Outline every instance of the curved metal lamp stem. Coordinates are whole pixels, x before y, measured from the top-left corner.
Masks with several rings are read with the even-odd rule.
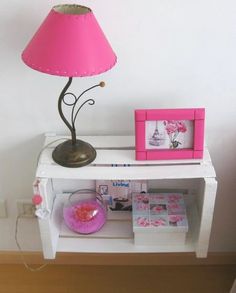
[[[69,129],[71,133],[71,139],[63,143],[58,145],[54,150],[52,154],[54,161],[63,166],[68,167],[79,167],[84,166],[92,162],[96,157],[96,152],[94,148],[89,144],[81,140],[76,139],[76,132],[75,123],[79,112],[85,104],[94,105],[95,101],[91,98],[84,101],[79,107],[78,104],[79,100],[85,93],[94,88],[99,86],[104,87],[106,83],[102,82],[89,88],[84,91],[77,97],[72,93],[67,91],[70,86],[72,82],[72,77],[70,77],[66,85],[63,89],[59,97],[58,102],[58,110],[61,118],[66,125]],[[63,112],[63,103],[67,106],[72,107],[71,112],[71,122],[68,121]],[[73,97],[73,101],[71,102],[66,101],[65,97],[69,95]],[[76,111],[76,106],[78,106],[77,110]]]
[[[72,82],[72,77],[69,77],[69,79],[66,85],[63,89],[59,97],[58,102],[58,110],[61,118],[66,125],[69,129],[71,133],[72,143],[73,144],[77,143],[76,142],[76,134],[75,129],[68,121],[65,117],[63,113],[62,107],[62,103],[64,103],[64,100],[66,93]]]
[[[75,124],[77,116],[82,107],[86,104],[93,105],[96,103],[93,99],[88,99],[82,103],[76,112],[75,111],[77,104],[82,96],[87,92],[94,88],[99,87],[103,87],[106,83],[102,82],[89,88],[84,91],[77,97],[72,93],[67,91],[70,86],[72,82],[72,77],[69,77],[69,79],[66,85],[63,89],[59,97],[58,102],[58,110],[61,118],[66,125],[69,129],[71,133],[72,143],[73,145],[76,144],[76,131]],[[68,106],[72,106],[71,117],[71,123],[67,120],[64,114],[62,109],[62,105],[63,103]],[[71,104],[65,101],[65,98],[68,94],[69,95],[73,96],[74,100]]]

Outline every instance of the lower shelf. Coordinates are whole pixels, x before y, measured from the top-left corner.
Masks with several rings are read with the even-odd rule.
[[[106,241],[99,239],[90,239],[68,238],[60,237],[58,244],[57,250],[58,252],[89,253],[156,253],[179,252],[195,252],[195,245],[188,243],[183,246],[175,246],[171,245],[161,246],[135,246],[132,239],[106,239]]]
[[[186,244],[182,245],[175,245],[175,243],[165,243],[165,245],[147,245],[143,246],[139,245],[134,245],[134,235],[132,229],[131,213],[127,212],[124,212],[124,217],[117,216],[116,220],[112,220],[108,217],[107,221],[101,230],[95,233],[88,235],[77,234],[68,229],[62,218],[62,210],[64,203],[69,198],[65,195],[58,195],[55,199],[52,217],[58,220],[55,222],[60,223],[59,228],[59,237],[56,250],[59,252],[71,252],[94,253],[142,253],[175,252],[194,252],[197,240],[199,223],[199,219],[196,207],[193,205],[187,206],[187,213],[189,224],[189,231],[187,234]]]

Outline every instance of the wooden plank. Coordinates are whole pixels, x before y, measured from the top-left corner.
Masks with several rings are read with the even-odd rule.
[[[173,164],[190,163],[196,163],[209,162],[211,161],[209,151],[205,145],[204,152],[204,159],[169,160],[139,161],[135,161],[135,137],[133,136],[81,136],[79,138],[88,142],[96,149],[98,154],[96,160],[92,163],[97,164],[107,164],[101,161],[101,160],[105,159],[109,165],[118,159],[119,161],[116,163],[127,164],[161,164],[165,164],[169,163]],[[53,149],[59,144],[63,141],[61,136],[50,136],[46,138],[44,147],[50,144],[43,153],[41,160],[42,163],[53,163],[51,155]],[[127,152],[123,152],[124,149],[131,149]],[[122,156],[124,153],[124,157]],[[57,141],[54,143],[52,142]],[[123,151],[120,153],[118,152]]]
[[[139,161],[135,160],[135,154],[134,150],[126,149],[118,149],[116,147],[130,148],[134,142],[134,137],[130,136],[99,136],[97,137],[87,137],[90,143],[94,143],[94,145],[98,147],[96,160],[90,165],[82,168],[69,168],[61,167],[52,160],[52,149],[60,142],[58,141],[48,147],[42,152],[36,176],[38,177],[84,179],[162,179],[165,175],[168,178],[173,178],[173,173],[171,169],[175,172],[182,175],[183,178],[215,177],[215,174],[207,147],[205,150],[204,160],[171,160]],[[125,165],[130,165],[129,168],[140,167],[137,169],[128,170],[119,168],[114,169],[110,169],[112,164]],[[46,144],[50,143],[58,139],[58,136],[51,136],[46,138]],[[150,166],[157,167],[157,168],[148,170]],[[108,149],[114,147],[117,149],[110,149]],[[173,166],[168,168],[171,164]],[[159,165],[161,168],[157,169]],[[180,166],[181,170],[177,168]],[[132,173],[134,177],[130,176]],[[107,149],[101,149],[105,147]],[[151,175],[150,178],[147,176]]]
[[[44,178],[84,179],[91,180],[121,180],[125,179],[130,180],[140,180],[145,179],[149,180],[156,179],[169,179],[194,178],[211,177],[215,177],[215,171],[212,165],[207,164],[201,165],[183,165],[155,166],[143,166],[119,167],[115,168],[111,167],[102,167],[86,166],[82,168],[67,168],[56,165],[46,165],[40,164],[37,170],[36,176]]]
[[[192,244],[187,244],[183,246],[176,246],[170,243],[162,246],[135,246],[132,239],[106,239],[106,241],[102,241],[102,239],[89,239],[83,238],[85,239],[77,238],[61,238],[60,236],[57,251],[60,252],[74,252],[92,253],[90,252],[97,253],[152,253],[175,252],[191,252],[195,251],[195,246]]]
[[[132,150],[131,154],[125,158],[133,161],[129,163],[143,164],[147,163],[147,161],[138,161],[134,160],[135,156],[134,152],[135,148],[135,136],[81,136],[79,138],[88,142],[93,145],[94,148],[98,150],[115,150],[115,153],[120,150],[124,149],[128,149]],[[69,137],[58,136],[46,136],[45,142],[44,144],[44,148],[53,150],[57,145],[61,143]],[[193,162],[193,163],[206,161],[207,162],[211,161],[209,151],[205,145],[204,152],[204,159],[186,160],[171,160],[171,164],[178,163],[188,163]],[[149,164],[166,164],[166,162],[170,162],[170,160],[155,160],[153,161],[148,161]],[[48,159],[45,158],[45,160],[50,160],[52,162],[51,156],[51,152],[48,153]],[[98,161],[95,163],[100,164],[100,162]],[[108,162],[111,163],[113,162]],[[121,162],[124,163],[126,162]]]
[[[60,232],[60,237],[67,238],[78,238],[82,239],[86,238],[88,240],[97,238],[106,240],[107,239],[133,239],[132,222],[127,220],[126,221],[122,221],[108,220],[104,225],[100,231],[88,235],[84,235],[75,233],[72,231],[66,226],[64,221],[63,221]]]
[[[107,165],[118,164],[125,165],[123,164],[130,165],[162,165],[171,164],[175,165],[188,164],[203,164],[210,161],[203,161],[202,159],[168,160],[148,160],[141,161],[135,160],[135,154],[134,150],[120,149],[101,149],[97,150],[97,156],[95,160],[93,161],[91,165]],[[45,149],[41,156],[40,160],[40,164],[50,164],[54,165],[57,164],[53,161],[52,156],[53,147],[48,147],[50,148]]]
[[[49,215],[44,218],[38,218],[39,227],[41,240],[43,249],[44,259],[51,259],[55,258],[58,241],[60,231],[61,219],[60,215],[62,214],[62,206],[61,201],[53,201],[54,196],[52,193],[51,184],[51,180],[40,180],[39,185],[40,194],[43,199],[41,206],[37,207],[37,209],[46,209],[54,216]]]
[[[133,136],[113,136],[107,135],[109,136],[77,136],[77,139],[80,139],[85,141],[89,143],[94,147],[96,148],[113,147],[134,147],[135,145],[135,137]],[[45,141],[44,146],[45,146],[50,143],[51,145],[50,146],[54,147],[65,140],[71,138],[68,136],[62,136],[53,134],[51,135],[47,135],[46,133],[45,137]],[[60,140],[55,143],[51,144],[52,142],[58,140],[59,138]]]
[[[212,224],[214,209],[215,201],[217,186],[217,181],[213,178],[204,178],[203,180],[204,184],[203,189],[202,199],[201,218],[199,230],[199,234],[196,247],[196,253],[197,257],[206,257],[207,255],[209,243],[210,235],[211,228]]]

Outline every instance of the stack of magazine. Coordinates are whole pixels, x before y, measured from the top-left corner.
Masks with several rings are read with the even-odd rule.
[[[115,217],[121,212],[132,211],[132,193],[147,193],[147,183],[146,181],[112,180],[96,180],[96,191],[101,194],[107,207],[108,213],[111,219],[112,215]]]

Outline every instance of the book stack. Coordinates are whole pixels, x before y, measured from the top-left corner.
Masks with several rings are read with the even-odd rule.
[[[108,219],[131,219],[132,203],[132,193],[147,193],[147,182],[143,180],[136,181],[122,180],[96,180],[96,190],[102,197],[107,207],[108,213]]]

